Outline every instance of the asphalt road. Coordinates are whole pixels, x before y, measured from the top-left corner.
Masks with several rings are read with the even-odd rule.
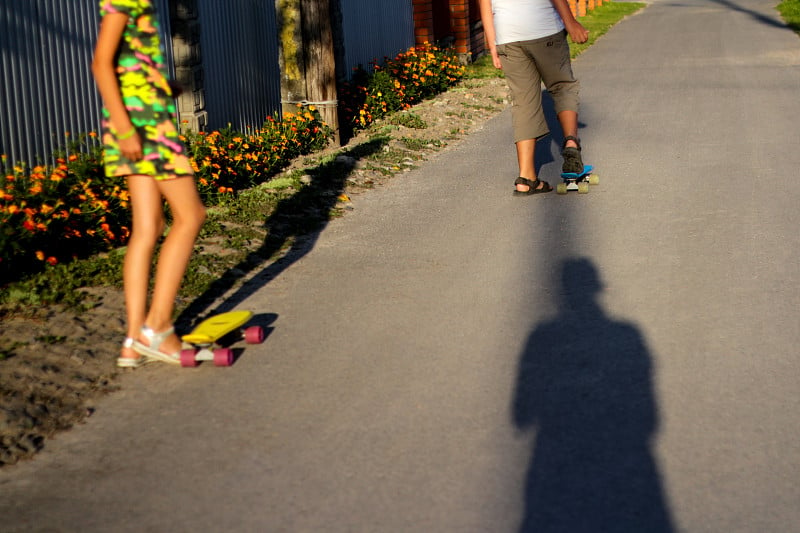
[[[516,169],[507,111],[458,146],[386,186],[357,198],[355,211],[327,226],[312,249],[239,305],[256,311],[272,328],[265,344],[247,349],[233,368],[134,372],[122,391],[104,400],[88,423],[53,440],[35,460],[0,471],[0,530],[9,531],[592,532],[800,532],[800,170],[800,38],[783,26],[771,0],[655,0],[642,12],[618,25],[574,63],[582,88],[581,132],[585,161],[596,165],[602,181],[587,195],[512,197]],[[559,166],[557,137],[539,145],[540,176],[555,183]]]

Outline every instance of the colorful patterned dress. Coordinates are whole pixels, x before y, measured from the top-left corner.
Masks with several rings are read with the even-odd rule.
[[[111,125],[108,110],[104,108],[102,120],[105,170],[107,176],[149,175],[160,181],[194,174],[184,145],[181,141],[176,126],[177,116],[160,39],[158,13],[151,0],[100,0],[100,17],[110,13],[124,13],[129,17],[118,52],[116,70],[124,104],[143,143],[143,160],[131,161],[121,154],[116,136]]]

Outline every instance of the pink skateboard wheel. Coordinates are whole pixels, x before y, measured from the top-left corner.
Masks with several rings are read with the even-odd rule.
[[[231,366],[233,362],[234,356],[233,350],[229,348],[222,348],[214,350],[214,362],[215,366]]]
[[[195,367],[199,365],[195,358],[196,352],[192,349],[185,349],[181,351],[180,358],[180,362],[182,367]]]
[[[265,337],[263,328],[259,326],[251,326],[246,329],[244,333],[245,341],[248,344],[259,344],[263,342]]]

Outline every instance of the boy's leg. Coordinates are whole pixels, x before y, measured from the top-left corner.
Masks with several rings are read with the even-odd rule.
[[[519,171],[519,176],[532,180],[536,180],[535,163],[535,151],[536,139],[527,139],[515,142]],[[517,189],[524,192],[529,188],[524,185],[516,185]]]
[[[504,72],[512,97],[512,119],[519,170],[519,176],[533,181],[537,179],[534,159],[536,139],[546,134],[548,130],[546,122],[541,111],[541,78],[532,58],[526,51],[523,43],[499,45],[498,50]],[[522,184],[515,186],[519,192],[529,191],[529,186]]]
[[[578,113],[580,84],[575,78],[572,70],[569,52],[569,46],[564,32],[553,36],[545,46],[535,50],[537,63],[540,67],[543,81],[554,102],[556,112],[565,140],[563,155],[564,159],[563,172],[580,172],[583,168],[578,141]]]
[[[151,264],[156,243],[163,230],[164,224],[161,196],[153,178],[149,176],[132,175],[127,180],[132,212],[132,231],[127,247],[123,269],[124,290],[127,316],[127,337],[138,338],[139,332],[145,321]],[[123,348],[122,356],[128,358],[138,357],[131,348]]]
[[[155,182],[161,195],[167,200],[173,217],[173,223],[159,253],[152,299],[149,311],[146,318],[146,324],[156,332],[163,332],[171,327],[175,299],[190,259],[196,238],[205,220],[205,208],[200,199],[193,177],[183,177]],[[169,353],[179,350],[181,345],[179,339],[174,335],[164,341],[162,352]]]

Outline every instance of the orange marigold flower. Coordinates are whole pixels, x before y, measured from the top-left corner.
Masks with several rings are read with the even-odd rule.
[[[51,256],[47,258],[47,263],[51,265],[52,266],[56,265],[58,262],[56,258]]]
[[[40,250],[38,251],[36,251],[35,254],[36,258],[41,261],[44,261],[45,257],[45,254]]]

